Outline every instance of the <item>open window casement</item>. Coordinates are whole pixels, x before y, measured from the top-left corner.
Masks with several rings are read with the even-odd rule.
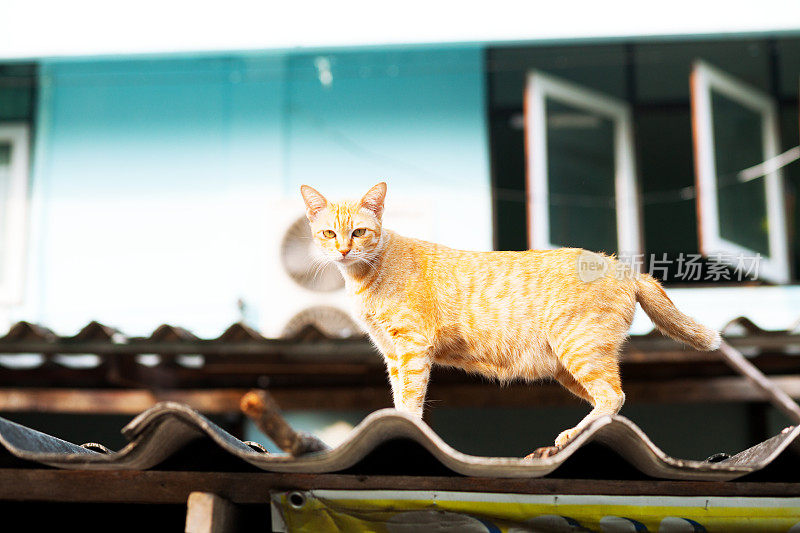
[[[735,267],[757,262],[757,277],[775,283],[786,283],[790,279],[782,173],[778,168],[769,169],[756,178],[744,172],[779,155],[778,123],[776,103],[770,96],[699,60],[694,64],[691,76],[692,117],[695,151],[697,200],[700,249],[703,254]]]
[[[23,273],[25,249],[25,237],[28,172],[28,155],[29,151],[28,127],[24,125],[0,124],[0,304],[14,304],[20,302],[22,295]]]
[[[639,255],[642,248],[637,186],[634,162],[630,106],[626,102],[535,71],[528,74],[525,98],[525,127],[526,137],[529,246],[535,249],[571,246],[624,255]]]

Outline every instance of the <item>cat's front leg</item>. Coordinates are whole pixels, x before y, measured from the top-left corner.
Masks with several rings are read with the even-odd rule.
[[[430,376],[432,347],[422,339],[410,337],[396,339],[397,353],[397,384],[400,390],[400,395],[395,394],[395,408],[408,412],[417,417],[422,418],[425,397]]]
[[[390,382],[393,400],[393,404],[398,410],[402,405],[402,388],[400,383],[398,358],[395,348],[395,343],[383,328],[375,327],[371,322],[366,322],[369,326],[369,333],[371,338],[383,357]]]
[[[399,366],[396,355],[392,354],[384,354],[385,361],[392,391],[393,403],[396,409],[399,409],[402,404],[402,388],[399,375],[400,375]]]

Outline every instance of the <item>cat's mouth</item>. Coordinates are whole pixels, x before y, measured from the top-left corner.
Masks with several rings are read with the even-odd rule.
[[[357,258],[353,256],[348,255],[346,256],[334,257],[332,262],[338,263],[344,265],[348,265],[353,264],[357,262]]]

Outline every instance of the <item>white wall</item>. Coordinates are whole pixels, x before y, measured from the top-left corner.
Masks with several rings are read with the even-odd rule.
[[[146,53],[274,49],[313,47],[480,42],[505,42],[652,35],[697,34],[767,31],[796,31],[800,13],[800,4],[793,0],[766,0],[733,4],[722,0],[674,0],[666,4],[633,0],[549,2],[521,2],[517,0],[496,0],[490,4],[443,1],[407,0],[401,3],[393,2],[295,0],[290,2],[256,2],[252,0],[230,0],[224,4],[191,2],[187,0],[120,2],[109,3],[101,0],[74,0],[66,3],[47,0],[5,0],[0,25],[0,58],[21,58],[132,53]]]

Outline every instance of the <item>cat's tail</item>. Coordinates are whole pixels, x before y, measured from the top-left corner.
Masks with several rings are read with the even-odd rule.
[[[651,319],[659,331],[673,339],[690,345],[698,350],[708,351],[715,350],[720,346],[722,339],[718,332],[699,323],[692,318],[678,310],[666,294],[657,280],[648,274],[642,274],[637,277],[636,284],[637,299],[645,312]]]

